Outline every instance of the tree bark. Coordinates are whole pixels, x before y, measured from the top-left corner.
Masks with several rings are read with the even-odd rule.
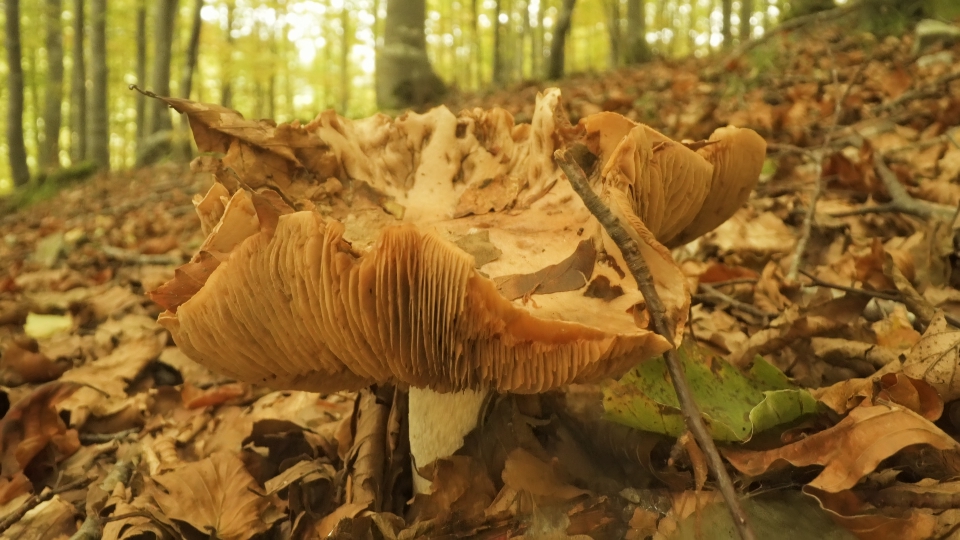
[[[23,133],[24,83],[21,58],[19,0],[5,0],[5,46],[7,50],[7,61],[8,69],[7,84],[8,88],[7,141],[12,178],[15,186],[19,187],[26,184],[30,178]]]
[[[536,29],[532,32],[531,43],[531,70],[532,78],[536,79],[542,76],[541,67],[543,57],[544,41],[544,31],[543,27],[544,13],[544,6],[542,1],[537,4],[537,9],[536,18],[537,22]]]
[[[754,10],[754,4],[753,0],[741,0],[741,12],[739,38],[740,42],[742,43],[750,39],[752,31],[752,28],[750,20]]]
[[[426,53],[425,26],[425,17],[426,13],[424,0],[388,0],[383,46],[378,48],[376,58],[376,79],[377,101],[380,109],[391,110],[427,105],[440,99],[446,93],[446,86],[433,70]]]
[[[107,0],[91,0],[90,26],[91,90],[89,98],[88,129],[87,141],[89,152],[89,157],[100,169],[109,170],[110,165],[108,100],[108,77],[106,31]]]
[[[573,12],[576,0],[563,0],[561,10],[553,31],[553,36],[550,49],[550,58],[547,76],[548,79],[558,79],[562,77],[564,73],[565,55],[565,49],[566,41],[571,25]]]
[[[722,0],[722,14],[723,18],[722,25],[722,36],[723,38],[722,49],[729,49],[733,46],[732,37],[732,24],[731,20],[732,16],[732,0]]]
[[[72,68],[71,77],[71,97],[70,112],[71,134],[70,148],[72,164],[76,165],[88,157],[86,149],[86,79],[84,49],[84,0],[74,0]]]
[[[232,34],[232,29],[235,6],[234,0],[229,0],[226,5],[226,32],[227,54],[226,59],[223,63],[221,86],[221,105],[228,108],[232,107],[232,80],[231,58],[234,40]]]
[[[493,52],[492,79],[493,83],[498,85],[504,83],[502,46],[502,25],[500,21],[500,17],[502,13],[502,0],[496,0],[493,33],[494,31]]]
[[[147,42],[146,19],[147,11],[146,0],[138,0],[136,15],[136,77],[137,83],[142,89],[147,89]],[[135,97],[136,103],[136,138],[138,146],[144,140],[146,123],[146,97],[138,92]]]
[[[350,96],[349,58],[350,46],[350,13],[344,1],[340,14],[340,20],[342,31],[340,69],[340,114],[345,115],[347,114]]]
[[[608,24],[609,50],[609,66],[612,70],[620,65],[621,54],[620,52],[621,46],[621,30],[620,21],[621,17],[620,4],[620,0],[608,0],[609,6],[609,20]]]
[[[189,99],[191,94],[193,76],[198,62],[199,48],[202,24],[201,12],[206,0],[196,0],[192,20],[191,31],[179,89],[180,97],[184,99]]]
[[[636,64],[650,60],[650,51],[646,39],[645,8],[643,0],[628,0],[627,9],[628,28],[627,32],[628,36],[628,41],[626,55],[628,64]]]
[[[471,25],[473,40],[470,46],[473,63],[474,81],[474,86],[479,88],[483,80],[482,59],[483,61],[482,49],[480,45],[480,36],[478,24],[478,19],[479,15],[478,8],[478,0],[471,0]]]
[[[61,22],[62,8],[62,0],[47,0],[46,5],[47,11],[46,16],[47,28],[46,43],[48,68],[44,110],[44,144],[40,149],[40,157],[38,161],[41,169],[56,169],[60,167],[59,152],[60,152],[59,139],[62,119],[63,85],[64,68],[63,61],[63,31]]]
[[[150,90],[161,96],[170,96],[170,71],[174,26],[177,13],[178,0],[160,0],[156,3],[157,9],[155,14],[154,39],[154,54],[152,68]],[[168,106],[160,100],[152,99],[147,102],[145,121],[144,138],[148,137],[160,131],[172,129],[172,121]]]

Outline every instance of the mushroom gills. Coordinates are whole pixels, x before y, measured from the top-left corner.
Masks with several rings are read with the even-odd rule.
[[[432,481],[420,475],[417,470],[441,458],[450,456],[462,447],[466,436],[477,426],[480,414],[489,391],[469,389],[457,392],[440,393],[427,388],[410,387],[408,397],[409,440],[414,473],[413,480],[415,494],[429,494]]]

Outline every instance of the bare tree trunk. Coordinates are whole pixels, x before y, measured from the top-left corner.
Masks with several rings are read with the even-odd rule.
[[[500,19],[502,12],[502,0],[496,0],[494,22],[493,30],[494,34],[493,49],[492,80],[495,85],[499,85],[504,82],[502,50],[502,26]]]
[[[349,11],[344,1],[340,14],[342,33],[340,67],[340,114],[346,115],[347,113],[350,97],[349,57],[350,47],[350,22]]]
[[[729,49],[733,46],[732,37],[732,24],[731,20],[732,16],[732,0],[722,0],[722,14],[723,18],[722,25],[722,36],[723,38],[722,49]]]
[[[741,12],[739,37],[741,44],[751,38],[752,28],[750,20],[754,10],[754,5],[753,0],[741,0]]]
[[[473,37],[473,41],[471,45],[471,54],[473,62],[474,78],[474,83],[475,87],[479,87],[483,84],[482,69],[482,49],[480,45],[480,35],[478,25],[478,0],[471,0],[471,15],[472,13],[471,25]]]
[[[446,86],[433,70],[426,53],[425,26],[425,0],[388,0],[383,46],[377,49],[376,75],[377,99],[379,108],[389,110],[400,109],[413,106],[422,106],[437,101],[446,91]]]
[[[7,117],[7,141],[12,178],[15,186],[22,186],[29,182],[30,177],[23,134],[24,84],[21,56],[20,29],[19,0],[5,0],[5,46],[7,50],[7,59],[8,71],[7,84],[9,91]]]
[[[137,84],[146,90],[147,84],[146,76],[147,66],[147,43],[146,20],[147,11],[146,4],[146,0],[138,0],[136,16],[136,45],[137,49],[136,66],[136,74]],[[136,135],[138,147],[145,135],[146,117],[146,97],[138,92],[136,98]]]
[[[104,170],[110,169],[108,100],[108,81],[106,27],[106,21],[107,11],[106,0],[91,0],[90,26],[91,90],[88,102],[89,107],[88,120],[88,146],[90,159],[100,168]]]
[[[170,71],[174,26],[177,13],[178,0],[159,0],[156,5],[154,33],[154,55],[150,82],[152,91],[161,96],[170,96]],[[172,122],[168,106],[160,100],[152,99],[147,102],[144,137],[149,137],[155,133],[172,128]]]
[[[181,99],[189,99],[191,94],[193,76],[195,72],[198,61],[200,40],[202,24],[201,12],[206,0],[196,0],[192,20],[191,31],[186,54],[186,60],[184,64],[179,90]]]
[[[566,41],[571,25],[573,12],[576,0],[563,0],[560,13],[554,28],[553,37],[550,50],[550,58],[547,76],[548,79],[558,79],[562,77],[564,73],[565,55],[565,49]]]
[[[56,169],[60,167],[59,153],[60,149],[59,140],[62,119],[63,85],[64,68],[63,61],[63,31],[61,23],[62,7],[62,0],[47,0],[46,5],[47,11],[46,16],[47,28],[46,43],[48,68],[44,110],[44,144],[39,150],[40,157],[38,161],[41,169]]]
[[[544,20],[544,6],[542,0],[537,5],[537,12],[536,16],[537,24],[536,29],[532,32],[531,43],[531,70],[532,78],[536,79],[541,76],[541,66],[543,57],[544,39],[543,18]]]
[[[621,17],[620,8],[620,0],[608,0],[609,5],[608,12],[609,16],[608,27],[608,33],[610,49],[609,52],[609,67],[612,69],[619,66],[621,57],[620,49],[621,41],[621,30],[620,21]]]
[[[515,54],[517,70],[517,80],[524,80],[524,66],[526,58],[525,51],[527,38],[529,37],[532,49],[533,45],[533,40],[530,16],[530,0],[526,0],[523,4],[522,11],[523,31],[518,37],[518,47]]]
[[[229,59],[233,49],[233,43],[232,28],[234,16],[235,4],[234,0],[227,1],[226,15],[226,28],[227,58],[223,64],[223,68],[221,86],[221,105],[228,108],[232,107],[232,61]]]
[[[72,68],[71,77],[71,101],[70,108],[71,138],[70,147],[72,164],[78,164],[87,157],[86,152],[86,79],[84,49],[84,0],[74,0]]]
[[[628,22],[627,33],[628,37],[627,52],[627,64],[636,64],[650,60],[650,51],[646,39],[646,28],[644,0],[628,0],[627,9],[627,16]]]

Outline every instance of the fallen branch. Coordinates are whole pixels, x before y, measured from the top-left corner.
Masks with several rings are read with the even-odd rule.
[[[108,257],[122,263],[138,265],[180,265],[185,262],[181,254],[142,254],[136,251],[124,249],[109,245],[101,245],[100,250]]]
[[[117,461],[111,471],[100,484],[100,488],[104,493],[108,494],[112,493],[118,484],[127,484],[134,468],[139,462],[139,456],[132,459],[122,459]],[[98,540],[102,537],[101,524],[101,518],[97,513],[88,511],[88,515],[83,523],[76,533],[69,540]]]
[[[905,293],[899,290],[894,292],[874,291],[845,286],[824,281],[805,271],[799,271],[811,280],[813,285],[895,302],[904,304],[910,312],[919,317],[922,323],[926,326],[932,318],[932,313],[937,309],[921,296],[893,265],[887,269],[886,265],[883,271],[892,273],[891,279],[893,279],[898,287],[904,287],[909,292]],[[948,323],[960,329],[960,319],[945,312],[944,316]],[[902,282],[895,277],[894,272],[901,276]]]
[[[934,97],[943,95],[941,88],[942,86],[960,78],[960,71],[948,73],[921,88],[906,92],[890,102],[878,106],[874,111],[875,114],[883,112],[896,107],[906,102],[927,97]]]
[[[84,488],[92,482],[93,478],[83,478],[59,487],[43,492],[39,495],[33,495],[25,501],[12,513],[6,516],[0,523],[0,533],[2,533],[18,522],[31,510],[40,504],[53,498],[55,495],[76,489]]]
[[[908,193],[895,174],[886,164],[882,154],[874,151],[873,156],[874,166],[880,179],[890,196],[891,200],[888,204],[869,207],[874,211],[864,213],[876,213],[882,211],[894,211],[908,214],[925,219],[934,219],[951,220],[956,212],[956,208],[915,199]]]
[[[862,8],[862,2],[853,2],[845,6],[793,18],[782,23],[758,37],[743,43],[731,52],[719,65],[721,69],[753,49],[765,43],[778,35],[800,28],[809,24],[814,24],[827,21],[832,21]]]
[[[714,304],[723,303],[727,304],[736,309],[748,313],[766,321],[777,316],[778,314],[764,311],[752,305],[736,299],[718,290],[709,284],[702,283],[698,286],[704,293],[695,295],[695,299]]]
[[[848,83],[845,90],[836,102],[832,122],[824,137],[821,147],[818,152],[808,152],[807,156],[815,162],[815,189],[805,215],[801,235],[795,248],[792,261],[785,279],[790,282],[795,281],[811,235],[816,212],[817,203],[823,194],[825,183],[823,176],[823,161],[827,155],[827,151],[838,125],[843,108],[843,104],[857,80],[859,79],[869,60],[863,62]],[[840,85],[836,68],[833,68],[832,73],[835,87]]]
[[[688,428],[704,451],[741,538],[745,540],[753,540],[755,536],[749,524],[745,513],[715,444],[704,423],[681,365],[673,339],[673,333],[667,322],[666,310],[656,290],[650,270],[642,256],[637,245],[610,210],[592,190],[581,167],[568,149],[560,149],[554,155],[556,161],[585,205],[598,220],[618,247],[646,302],[656,332],[673,345],[664,356]],[[572,147],[573,153],[588,152],[582,145],[576,144]]]

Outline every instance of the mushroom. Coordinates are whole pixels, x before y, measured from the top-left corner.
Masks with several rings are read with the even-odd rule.
[[[553,151],[571,140],[583,140],[598,159],[593,181],[618,215],[632,226],[680,336],[690,300],[685,280],[664,244],[677,245],[717,226],[740,206],[756,183],[764,155],[764,141],[750,129],[722,128],[697,151],[611,112],[594,115],[571,127],[562,112],[558,89],[539,94],[531,124],[515,125],[507,111],[474,109],[455,115],[444,107],[392,119],[382,114],[354,122],[327,111],[306,125],[249,121],[230,109],[169,98],[162,99],[188,117],[200,151],[222,153],[222,159],[205,158],[218,183],[195,202],[206,237],[197,254],[151,297],[166,309],[158,318],[184,353],[199,363],[231,377],[276,388],[332,392],[392,381],[409,387],[409,433],[415,470],[456,451],[475,424],[487,393],[535,393],[618,375],[668,349],[669,342],[649,329],[644,301],[618,250],[565,180],[553,160]],[[430,482],[415,474],[415,490],[427,492]]]

